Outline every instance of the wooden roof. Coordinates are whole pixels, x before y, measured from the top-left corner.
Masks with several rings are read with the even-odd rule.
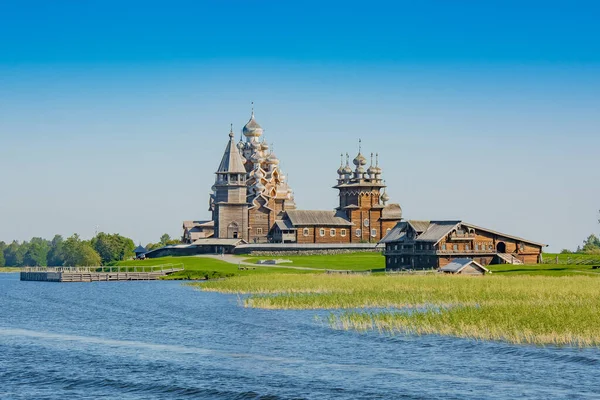
[[[290,210],[285,213],[293,226],[351,226],[354,224],[342,217],[343,213],[337,213],[334,211],[322,211],[300,210]]]
[[[458,258],[460,259],[455,259],[451,262],[438,270],[444,272],[458,273],[468,266],[473,265],[477,269],[485,273],[490,272],[484,266],[477,262],[472,259],[464,258]]]

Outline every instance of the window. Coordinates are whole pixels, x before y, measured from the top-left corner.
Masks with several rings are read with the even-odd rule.
[[[323,237],[325,236],[325,229],[321,228],[320,231],[320,236]]]
[[[494,245],[490,244],[489,243],[488,250],[493,250],[493,246]]]
[[[395,245],[394,248],[394,250],[398,250],[398,245]]]
[[[263,228],[256,228],[256,234],[258,235],[262,235],[263,233]]]
[[[336,235],[336,229],[330,229],[330,235],[331,237],[335,237]]]
[[[361,229],[356,229],[356,235],[357,237],[361,237],[362,236],[362,232]]]
[[[525,247],[523,243],[522,242],[519,246],[520,250],[523,251],[525,250]]]
[[[458,245],[456,244],[453,245],[453,250],[456,251],[458,251]]]
[[[304,228],[303,231],[303,235],[305,236],[309,236],[309,232],[310,233],[308,228]]]
[[[341,229],[341,236],[344,237],[346,236],[346,229]]]
[[[376,229],[372,229],[371,231],[371,235],[372,237],[376,237],[377,235],[377,231]]]
[[[445,251],[447,250],[447,245],[444,243],[442,246],[442,250]]]
[[[370,223],[369,219],[365,219],[364,221],[364,225],[365,227],[369,227]]]
[[[465,246],[465,251],[469,251],[470,249],[470,247],[467,243]]]

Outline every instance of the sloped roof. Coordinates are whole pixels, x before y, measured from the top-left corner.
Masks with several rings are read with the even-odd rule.
[[[276,219],[275,224],[280,230],[284,231],[285,230],[296,230],[292,224],[290,220],[286,219],[284,220],[277,220]]]
[[[207,227],[214,226],[214,221],[212,220],[208,220],[210,221],[183,221],[183,227],[184,229],[188,229],[198,227]]]
[[[136,248],[135,247],[134,253],[145,253],[147,252],[146,248],[140,245]]]
[[[406,232],[407,222],[403,221],[397,224],[383,239],[381,239],[379,243],[386,243],[400,241],[406,236]]]
[[[440,269],[440,271],[445,272],[459,273],[463,269],[468,266],[472,264],[477,268],[485,272],[489,272],[490,271],[477,262],[471,259],[465,258],[461,258],[459,259],[455,259],[450,263]]]
[[[225,150],[224,154],[219,167],[216,173],[231,173],[246,174],[246,170],[243,163],[242,158],[234,142],[233,136],[234,135],[230,134],[230,139]]]
[[[445,236],[450,233],[455,226],[461,222],[459,221],[430,221],[429,225],[426,231],[417,237],[416,241],[438,242]]]
[[[354,224],[342,217],[343,213],[337,213],[334,211],[322,211],[300,210],[288,210],[286,214],[293,226],[351,226]]]
[[[223,238],[202,238],[193,242],[192,245],[197,246],[207,245],[228,246],[235,246],[246,243],[243,239],[237,238],[238,239],[233,238],[229,239]]]
[[[526,243],[531,244],[542,247],[547,247],[548,245],[546,244],[535,242],[519,237],[506,234],[486,228],[481,227],[466,222],[462,222],[461,225],[480,230],[488,232],[496,235],[501,236],[508,238]]]
[[[382,211],[382,214],[381,219],[384,220],[400,220],[402,217],[402,210],[399,204],[396,204],[392,203],[394,204],[389,204],[384,207]]]
[[[426,231],[430,225],[430,221],[416,220],[409,220],[408,222],[411,226],[417,233],[421,233]]]

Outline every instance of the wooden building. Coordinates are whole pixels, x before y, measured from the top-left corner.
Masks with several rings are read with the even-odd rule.
[[[469,275],[484,275],[490,271],[476,261],[472,259],[464,258],[459,259],[455,259],[451,262],[440,268],[439,271],[440,272],[448,274]]]
[[[362,154],[360,144],[358,155],[353,159],[354,169],[350,168],[350,160],[347,153],[345,166],[343,155],[338,174],[337,184],[334,188],[339,191],[339,207],[330,211],[296,210],[293,192],[280,166],[280,162],[273,150],[262,138],[263,130],[256,120],[252,110],[251,118],[242,129],[243,137],[236,145],[232,128],[229,134],[229,140],[218,169],[210,197],[209,210],[212,214],[212,221],[184,221],[182,241],[189,244],[198,243],[205,239],[241,239],[248,243],[341,243],[377,243],[403,218],[400,204],[387,204],[389,197],[386,192],[378,157],[375,164],[371,153],[371,165],[365,170],[368,161]]]
[[[400,222],[384,237],[381,243],[385,244],[384,254],[386,259],[386,268],[391,269],[405,268],[410,269],[420,269],[441,268],[458,259],[468,258],[476,261],[483,266],[496,263],[525,264],[534,264],[541,261],[542,250],[546,245],[471,224],[461,221],[425,221],[409,220]]]

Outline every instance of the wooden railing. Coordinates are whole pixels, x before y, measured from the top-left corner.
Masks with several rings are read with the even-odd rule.
[[[152,266],[98,266],[76,267],[25,267],[21,270],[24,272],[59,272],[68,273],[91,272],[105,272],[109,273],[116,272],[169,272],[184,269],[184,263],[170,263],[168,264],[164,264]]]

